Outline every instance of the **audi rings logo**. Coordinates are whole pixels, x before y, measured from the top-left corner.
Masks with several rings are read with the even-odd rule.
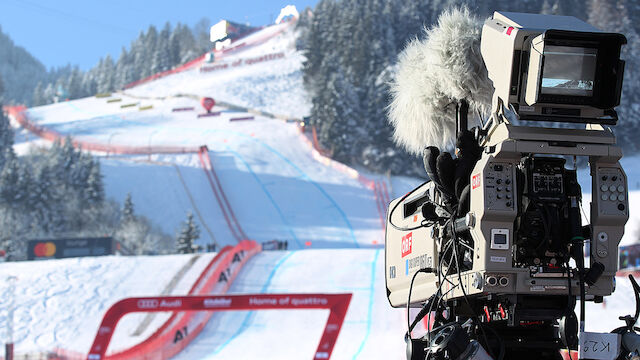
[[[140,299],[142,300],[138,300],[137,304],[138,308],[143,309],[150,309],[157,308],[159,303],[158,304],[158,300],[154,299]]]

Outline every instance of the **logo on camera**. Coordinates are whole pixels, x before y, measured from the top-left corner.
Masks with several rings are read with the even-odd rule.
[[[472,189],[476,189],[476,188],[480,187],[481,181],[480,174],[477,174],[472,177]]]
[[[402,237],[401,246],[402,253],[402,257],[404,257],[412,253],[412,232],[411,232],[406,235]]]

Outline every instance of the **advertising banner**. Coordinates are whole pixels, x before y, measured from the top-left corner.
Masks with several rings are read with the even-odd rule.
[[[110,237],[102,237],[98,238],[87,238],[59,239],[29,240],[27,246],[27,254],[28,260],[55,259],[74,257],[99,256],[110,255],[114,254],[116,250],[116,245],[114,240]]]

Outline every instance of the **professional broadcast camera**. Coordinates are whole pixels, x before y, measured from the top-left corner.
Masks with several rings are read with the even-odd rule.
[[[474,128],[469,129],[470,99],[451,97],[455,111],[456,158],[427,143],[423,144],[425,168],[431,180],[390,203],[387,218],[385,249],[387,296],[392,307],[423,307],[406,334],[408,359],[561,359],[559,350],[578,348],[578,330],[584,331],[584,301],[600,302],[614,291],[618,259],[618,248],[629,214],[627,179],[619,161],[623,154],[610,127],[619,120],[614,109],[620,102],[624,65],[619,53],[627,38],[617,33],[605,33],[574,17],[503,12],[495,12],[492,18],[485,21],[479,46],[488,76],[494,88],[489,117]],[[588,160],[592,180],[590,222],[582,224],[582,190],[577,179],[578,157]],[[433,322],[433,328],[424,338],[411,339],[411,331],[424,316]],[[578,298],[581,306],[579,323],[574,310]],[[564,123],[557,127],[542,127],[550,123]],[[391,107],[403,106],[398,99]],[[469,97],[479,96],[472,88]],[[396,114],[395,124],[404,121]],[[477,101],[470,110],[478,110]]]

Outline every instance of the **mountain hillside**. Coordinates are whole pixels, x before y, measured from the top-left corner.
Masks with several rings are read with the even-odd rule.
[[[4,88],[4,97],[0,90],[0,98],[10,103],[31,103],[33,92],[38,82],[46,79],[48,75],[45,66],[38,60],[31,55],[28,51],[14,43],[7,34],[3,33],[0,27],[0,79]]]

